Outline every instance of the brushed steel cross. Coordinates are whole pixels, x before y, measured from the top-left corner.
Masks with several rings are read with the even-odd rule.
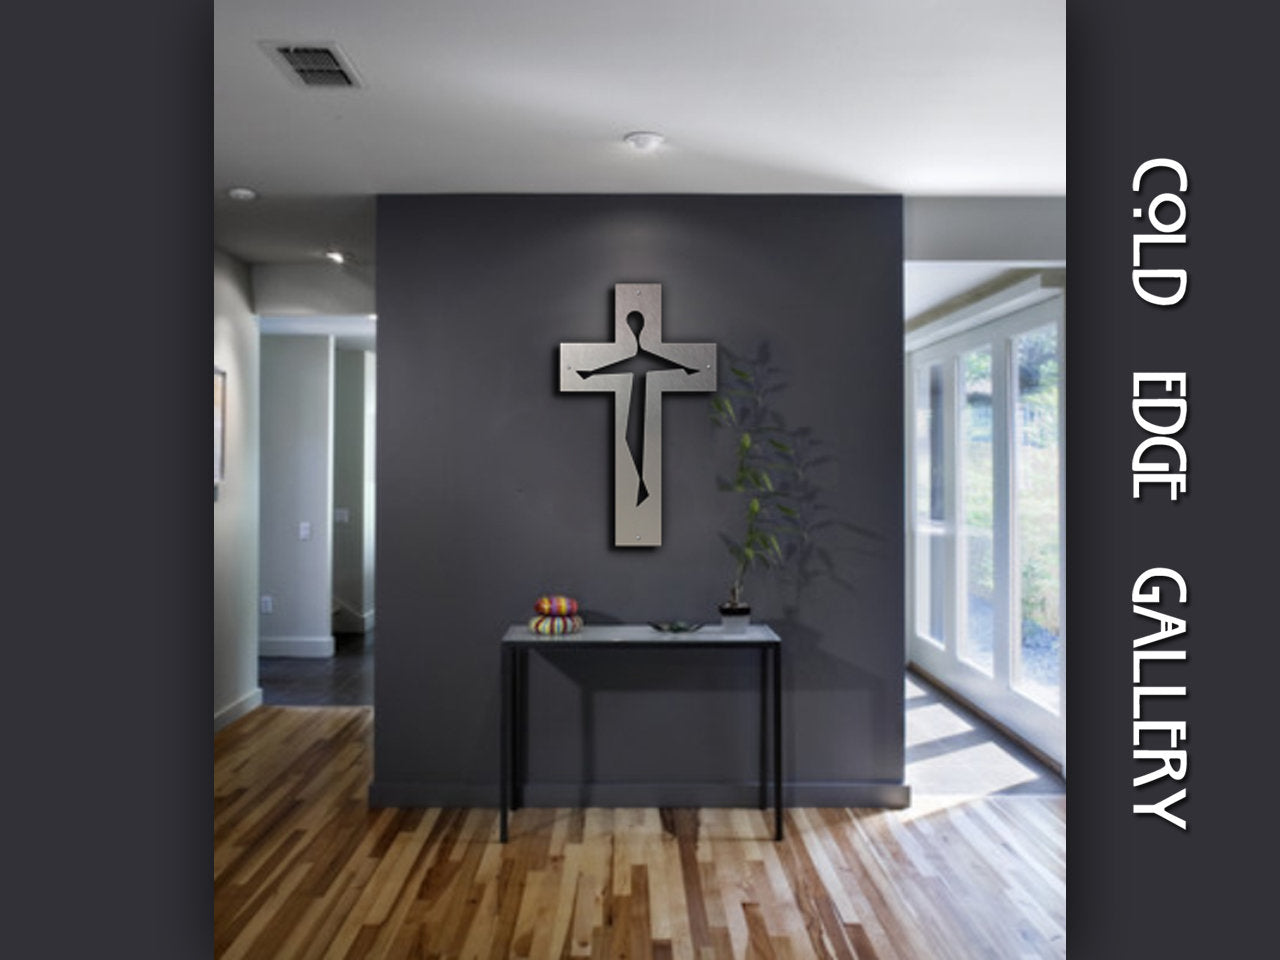
[[[716,345],[712,343],[664,343],[662,337],[661,284],[615,284],[615,335],[612,343],[564,343],[560,344],[559,389],[563,392],[612,392],[614,396],[615,546],[661,546],[662,430],[662,396],[669,392],[710,392],[716,390]]]

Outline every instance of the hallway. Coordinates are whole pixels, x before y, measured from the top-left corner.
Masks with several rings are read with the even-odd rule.
[[[335,655],[331,658],[259,657],[259,684],[263,692],[263,704],[270,706],[373,706],[374,657],[373,653],[374,633],[362,634],[335,634]]]

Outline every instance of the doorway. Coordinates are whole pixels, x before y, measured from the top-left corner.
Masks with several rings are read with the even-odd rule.
[[[912,665],[974,705],[1058,764],[1065,765],[1065,632],[1063,399],[1064,395],[1064,297],[1060,295],[926,343],[908,344],[906,377],[908,657]]]
[[[265,703],[296,705],[372,705],[375,625],[374,580],[376,489],[376,363],[372,319],[345,333],[339,318],[262,318],[262,413],[259,680]]]

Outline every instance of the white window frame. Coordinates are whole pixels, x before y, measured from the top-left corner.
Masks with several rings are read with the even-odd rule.
[[[940,337],[908,337],[904,380],[906,452],[906,609],[907,659],[1065,768],[1066,673],[1065,484],[1065,297],[1059,293],[1045,300]],[[1015,624],[1020,624],[1014,506],[1015,407],[1017,396],[1009,393],[1015,381],[1015,337],[1050,324],[1057,326],[1059,362],[1058,428],[1059,622],[1062,628],[1059,649],[1059,696],[1056,714],[1016,689],[1012,683],[1020,650]],[[958,655],[961,604],[965,597],[963,560],[957,526],[960,510],[959,362],[964,353],[987,346],[992,350],[992,451],[994,482],[993,525],[996,605],[993,611],[993,672],[990,676]],[[917,488],[915,434],[916,372],[935,364],[942,366],[945,403],[942,412],[946,509],[943,530],[946,555],[943,597],[944,644],[927,637],[916,621],[916,552],[919,533],[924,529],[916,510]]]

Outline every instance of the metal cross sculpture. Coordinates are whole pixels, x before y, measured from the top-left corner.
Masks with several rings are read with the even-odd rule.
[[[615,536],[616,546],[657,546],[661,545],[662,395],[669,392],[710,392],[716,390],[716,345],[712,343],[664,343],[662,337],[661,284],[615,284],[615,335],[612,343],[561,343],[559,374],[561,392],[612,392],[614,396]]]

